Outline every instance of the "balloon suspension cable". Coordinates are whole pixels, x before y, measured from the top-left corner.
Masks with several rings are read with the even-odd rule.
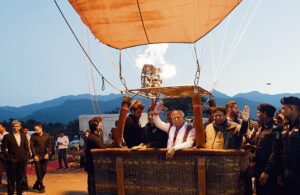
[[[54,0],[54,2],[59,11],[63,18],[70,30],[77,42],[86,56],[87,58],[93,66],[97,73],[102,77],[104,81],[108,83],[110,86],[118,91],[122,91],[119,89],[115,86],[109,81],[104,77],[104,76],[99,70],[93,62],[88,54],[81,43],[73,30],[70,25],[63,13],[56,1],[57,0]]]
[[[204,109],[204,108],[209,102],[210,98],[207,98],[207,99],[203,105],[202,104],[202,109]]]
[[[121,49],[119,55],[119,76],[121,83],[124,85],[126,94],[128,91],[127,85],[125,80],[122,75],[122,63],[121,58],[122,60],[121,55],[122,57],[121,53]]]
[[[160,93],[158,93],[155,98],[155,104],[159,101]]]
[[[194,48],[196,60],[196,64],[197,68],[196,70],[194,82],[195,89],[195,91],[199,83],[200,71],[200,64],[198,59],[197,52],[195,44],[194,43]]]

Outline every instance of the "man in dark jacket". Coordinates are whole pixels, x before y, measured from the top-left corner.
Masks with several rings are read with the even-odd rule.
[[[33,187],[33,190],[40,192],[45,192],[45,187],[43,184],[43,179],[46,173],[47,169],[47,164],[51,150],[51,138],[49,134],[44,132],[41,123],[37,123],[34,127],[35,132],[31,137],[30,141],[30,145],[32,153],[32,156],[34,160],[35,166],[36,175],[37,179]]]
[[[85,153],[86,163],[86,169],[88,176],[88,191],[89,195],[94,195],[96,194],[95,177],[93,159],[91,152],[92,149],[101,148],[105,148],[108,146],[103,143],[102,123],[102,117],[98,116],[100,117],[95,117],[90,120],[89,123],[90,132],[87,138],[86,139]]]
[[[281,99],[282,109],[284,116],[289,122],[287,127],[282,133],[283,149],[284,171],[283,170],[284,178],[284,186],[285,194],[292,195],[299,195],[300,175],[300,99],[296,97],[291,96],[289,97],[285,97]]]
[[[132,148],[133,146],[137,146],[144,141],[143,132],[143,128],[142,128],[140,123],[139,120],[143,112],[145,105],[139,100],[134,100],[131,105],[130,110],[131,114],[128,115],[125,123],[124,132],[124,138],[126,145],[127,143],[128,148]]]
[[[145,125],[144,136],[144,141],[147,147],[152,148],[167,148],[168,134],[157,127],[155,125],[153,117],[154,115],[154,108],[150,107],[148,111],[148,122],[146,126]]]
[[[260,104],[257,108],[257,117],[259,122],[261,126],[256,133],[251,134],[254,136],[250,139],[255,145],[255,160],[254,158],[255,165],[254,167],[255,171],[255,175],[256,191],[257,195],[276,194],[277,184],[277,179],[279,171],[279,166],[281,146],[281,141],[280,136],[282,129],[281,129],[275,125],[273,118],[276,109],[273,105],[267,104]]]
[[[7,174],[8,180],[7,191],[8,195],[13,195],[14,193],[15,185],[16,187],[17,195],[21,195],[22,193],[22,177],[24,173],[26,170],[26,164],[28,160],[29,156],[29,145],[25,134],[21,133],[20,134],[21,126],[21,122],[17,120],[13,120],[11,124],[12,126],[13,132],[8,134],[4,136],[1,147],[1,151],[6,152],[7,152],[8,157],[7,168]]]

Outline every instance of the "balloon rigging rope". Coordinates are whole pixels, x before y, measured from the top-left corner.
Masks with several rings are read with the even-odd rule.
[[[90,66],[91,77],[93,89],[94,95],[94,99],[98,113],[99,114],[101,114],[100,109],[98,102],[98,98],[96,97],[98,97],[96,91],[94,77],[92,66],[91,62],[90,64],[89,62]],[[88,51],[89,57],[91,53],[90,50],[90,44],[89,39],[87,39],[88,41],[87,40],[88,46]]]
[[[237,39],[236,43],[227,57],[224,62],[222,66],[222,68],[219,73],[217,77],[217,81],[220,77],[222,72],[223,72],[224,66],[226,66],[230,63],[229,62],[233,55],[239,45],[240,42],[245,34],[245,33],[248,28],[248,27],[256,13],[262,1],[263,0],[258,0],[260,1],[256,1],[256,5],[250,16],[250,17],[247,22],[242,31],[242,32],[238,38],[238,41]]]
[[[84,62],[85,60],[84,65],[85,73],[88,87],[89,93],[90,98],[93,109],[95,114],[96,114],[96,111],[93,98],[92,95],[92,93],[90,87],[90,80],[88,74],[88,65],[86,61],[86,58],[84,58]],[[83,35],[83,45],[85,44],[84,39],[84,32]]]
[[[97,72],[102,78],[102,80],[109,84],[110,86],[118,91],[122,91],[119,89],[104,77],[104,76],[99,70],[93,62],[81,43],[73,30],[70,25],[63,13],[56,1],[57,0],[54,0],[54,2],[60,13],[66,23],[73,35],[77,42],[88,59],[93,66],[94,68]]]

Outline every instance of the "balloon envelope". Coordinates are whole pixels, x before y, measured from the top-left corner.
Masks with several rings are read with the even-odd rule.
[[[241,0],[69,0],[72,5],[83,21],[89,28],[97,39],[103,43],[114,48],[121,49],[140,45],[156,43],[193,43],[203,37],[215,27],[239,4]]]

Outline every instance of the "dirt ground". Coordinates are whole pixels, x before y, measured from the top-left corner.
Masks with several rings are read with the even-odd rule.
[[[57,172],[59,171],[52,171],[47,173],[44,179],[44,184],[46,188],[46,192],[42,194],[47,195],[87,195],[87,176],[86,172],[82,169],[78,168],[72,168],[72,169],[65,171]],[[6,189],[7,191],[6,179],[5,175],[2,179],[3,184],[1,185],[0,183],[0,194],[2,195],[7,194]],[[28,178],[29,187],[32,188],[33,184],[35,183],[36,177],[35,175],[29,173]],[[27,195],[41,194],[41,193],[36,192],[32,192],[30,189],[28,192],[24,192],[23,195]]]

